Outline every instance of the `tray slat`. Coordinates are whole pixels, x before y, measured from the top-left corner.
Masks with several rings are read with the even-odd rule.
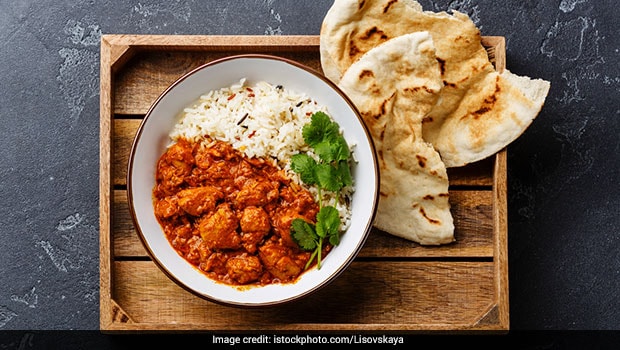
[[[129,153],[135,132],[151,104],[167,86],[180,76],[204,63],[220,57],[251,52],[273,54],[293,59],[320,71],[319,36],[207,36],[103,35],[101,45],[100,219],[100,328],[105,331],[170,330],[345,330],[368,331],[394,330],[415,331],[505,331],[509,329],[508,306],[506,195],[506,151],[466,167],[449,169],[451,206],[456,228],[456,243],[437,247],[425,247],[374,229],[357,259],[336,281],[308,298],[283,306],[257,310],[237,309],[208,302],[186,291],[167,278],[149,258],[136,233],[127,207],[126,170]],[[483,42],[498,71],[505,67],[505,43],[503,37],[484,37]],[[325,311],[315,311],[318,303],[326,306]]]
[[[265,309],[251,309],[233,308],[204,301],[192,295],[171,281],[152,263],[143,261],[121,261],[114,264],[117,278],[114,282],[120,286],[117,291],[118,299],[124,300],[124,309],[135,323],[156,327],[160,324],[168,324],[177,328],[228,330],[249,329],[322,330],[326,329],[355,330],[360,325],[371,324],[383,327],[388,324],[396,329],[407,330],[412,323],[432,325],[442,329],[457,328],[464,324],[476,325],[495,306],[486,296],[493,293],[493,265],[490,261],[483,264],[467,262],[434,262],[356,261],[331,285],[298,302]],[[469,283],[473,288],[449,288],[454,285],[463,285]],[[456,313],[451,311],[457,304],[462,312]],[[144,300],[158,300],[160,303],[144,303]],[[134,283],[123,283],[126,278],[132,279]],[[382,300],[382,302],[367,303],[370,300]],[[369,273],[376,277],[368,280]]]

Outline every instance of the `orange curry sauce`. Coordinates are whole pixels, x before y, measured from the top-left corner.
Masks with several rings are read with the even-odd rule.
[[[301,250],[290,237],[291,220],[298,218],[314,223],[319,208],[311,193],[288,178],[284,172],[263,159],[249,158],[225,142],[213,141],[207,145],[194,143],[181,139],[169,148],[159,159],[156,172],[156,184],[153,191],[155,214],[172,246],[182,256],[212,279],[231,285],[265,285],[275,283],[287,283],[295,281],[303,271],[311,253]],[[323,251],[324,256],[332,249],[328,244]]]

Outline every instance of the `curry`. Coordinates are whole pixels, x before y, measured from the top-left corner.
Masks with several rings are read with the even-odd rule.
[[[312,193],[289,178],[284,172],[263,158],[249,158],[225,142],[207,139],[204,143],[196,143],[180,138],[159,159],[156,172],[156,184],[153,190],[155,214],[171,246],[185,259],[214,280],[231,285],[262,285],[293,282],[303,273],[312,253],[302,250],[291,237],[291,223],[298,218],[314,224],[319,208]],[[332,245],[326,244],[321,251],[324,256],[332,249]]]

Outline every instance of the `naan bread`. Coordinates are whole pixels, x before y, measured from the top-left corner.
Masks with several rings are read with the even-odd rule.
[[[401,35],[419,31],[428,31],[433,38],[437,56],[443,63],[459,68],[462,61],[471,61],[469,65],[492,70],[493,66],[489,63],[486,51],[479,42],[471,42],[470,37],[480,35],[479,31],[466,15],[456,12],[454,17],[446,13],[424,12],[421,5],[413,0],[335,0],[323,19],[320,34],[320,53],[321,65],[325,76],[337,83],[349,66],[365,53],[381,43]]]
[[[437,245],[454,241],[454,227],[448,199],[448,179],[446,169],[439,155],[430,144],[422,140],[422,121],[436,102],[443,85],[441,78],[440,66],[436,59],[432,38],[428,32],[417,32],[400,36],[372,48],[349,67],[340,81],[339,86],[351,99],[360,112],[371,133],[378,154],[380,171],[380,198],[374,227],[392,234],[426,245]]]
[[[489,157],[509,144],[520,136],[532,122],[541,110],[550,87],[549,82],[516,75],[505,69],[502,73],[494,72],[486,75],[469,87],[471,92],[464,95],[456,109],[441,124],[433,123],[426,123],[423,130],[423,136],[425,140],[433,144],[436,149],[440,151],[443,160],[447,167],[453,167],[460,166]],[[432,110],[428,118],[433,118],[436,112]]]
[[[423,11],[420,3],[410,0],[335,0],[323,20],[320,35],[320,47],[321,63],[325,76],[337,83],[349,67],[364,54],[381,43],[405,34],[422,31],[428,31],[433,39],[444,85],[437,102],[424,120],[422,136],[438,150],[446,166],[451,167],[462,166],[479,160],[498,152],[523,133],[540,111],[549,89],[549,83],[543,80],[533,80],[526,77],[517,77],[507,71],[501,75],[495,71],[481,42],[480,31],[466,14],[456,11],[452,13]]]

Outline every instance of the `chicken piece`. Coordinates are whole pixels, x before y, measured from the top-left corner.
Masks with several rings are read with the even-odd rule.
[[[188,141],[181,139],[176,143],[169,147],[159,160],[157,164],[156,176],[159,181],[159,185],[157,190],[164,194],[168,195],[172,193],[177,187],[183,183],[184,177],[190,174],[193,167],[194,161],[192,147]]]
[[[293,209],[301,215],[310,219],[314,219],[319,209],[317,204],[312,194],[307,190],[297,187],[295,187],[299,189],[293,189],[293,187],[286,187],[282,189],[280,195],[284,202],[281,206]]]
[[[179,207],[189,214],[195,216],[199,216],[216,208],[217,201],[223,198],[223,193],[216,188],[211,186],[200,187],[185,189],[177,193]]]
[[[257,249],[257,246],[270,231],[271,227],[268,214],[262,207],[249,206],[244,209],[240,221],[240,225],[242,232],[242,245],[249,253],[255,253]]]
[[[193,236],[187,240],[186,244],[186,248],[184,252],[184,256],[186,260],[195,265],[200,262],[201,258],[204,254],[204,251],[208,248],[204,244],[203,240],[198,236]]]
[[[239,225],[239,220],[227,202],[219,205],[213,213],[207,215],[199,222],[198,227],[200,234],[206,245],[208,247],[212,249],[235,249],[240,248],[241,238],[236,230]]]
[[[292,240],[291,236],[291,232],[292,221],[297,218],[302,218],[295,210],[287,209],[278,210],[273,217],[273,223],[274,231],[282,240],[284,244],[290,247],[298,247],[297,243]]]
[[[211,167],[205,169],[197,167],[193,167],[191,174],[185,177],[185,183],[191,187],[213,186],[219,190],[227,197],[231,196],[231,193],[238,192],[238,188],[234,184],[234,179],[229,168],[232,165],[222,162],[214,162]]]
[[[156,200],[155,204],[154,213],[156,217],[161,218],[170,218],[174,216],[178,215],[182,213],[180,206],[179,208],[178,198],[175,196],[170,196],[168,197],[164,197],[158,200]]]
[[[195,157],[195,163],[197,167],[205,170],[209,169],[211,176],[215,176],[215,178],[230,176],[230,168],[231,163],[235,163],[236,157],[235,150],[229,145],[220,142],[211,147],[200,147],[196,150]]]
[[[195,158],[195,163],[197,167],[204,169],[206,169],[213,164],[214,160],[210,153],[207,147],[198,147],[196,150],[194,158]]]
[[[227,260],[225,266],[229,277],[240,284],[247,284],[258,280],[261,276],[263,272],[263,266],[259,258],[255,256],[246,254],[245,253],[231,258]]]
[[[201,167],[205,167],[209,165],[213,160],[219,160],[221,159],[229,161],[239,156],[232,145],[226,142],[216,141],[208,146],[200,147],[196,150],[196,162],[197,166]]]
[[[262,242],[265,237],[267,233],[265,232],[242,232],[241,235],[242,245],[245,250],[250,253],[256,253],[258,245]]]
[[[172,228],[169,233],[165,230],[167,233],[168,238],[173,247],[178,251],[184,254],[188,251],[188,246],[187,241],[193,237],[193,230],[191,225],[188,221],[184,224],[180,225],[171,225]]]
[[[220,252],[214,252],[206,257],[199,266],[201,270],[215,274],[215,275],[224,276],[227,274],[226,266],[226,262],[230,258],[228,253]]]
[[[259,248],[259,256],[265,267],[272,275],[281,281],[284,282],[290,281],[296,278],[302,271],[302,267],[298,265],[292,255],[291,250],[284,246],[276,244],[272,242],[268,242]]]
[[[255,178],[257,175],[257,170],[253,167],[251,162],[248,161],[248,159],[241,159],[235,167],[231,168],[231,172],[234,178],[234,182],[237,187],[242,188],[246,181],[251,178]]]
[[[235,199],[235,203],[238,208],[242,208],[248,206],[262,206],[267,204],[278,198],[279,194],[278,188],[268,181],[264,180],[248,179],[243,185],[241,189],[238,193]]]
[[[211,181],[216,179],[220,179],[231,178],[231,164],[224,161],[217,161],[212,163],[207,167],[203,169],[205,169],[204,173]]]
[[[268,214],[262,207],[248,206],[243,210],[242,215],[240,221],[240,225],[243,232],[262,232],[266,233],[270,231],[271,227]]]
[[[296,247],[298,246],[292,239],[290,235],[292,221],[297,218],[301,218],[310,223],[314,223],[318,212],[318,206],[315,202],[311,194],[307,191],[294,191],[289,188],[284,188],[281,192],[282,203],[272,216],[274,233],[282,238],[283,243],[291,247]]]

